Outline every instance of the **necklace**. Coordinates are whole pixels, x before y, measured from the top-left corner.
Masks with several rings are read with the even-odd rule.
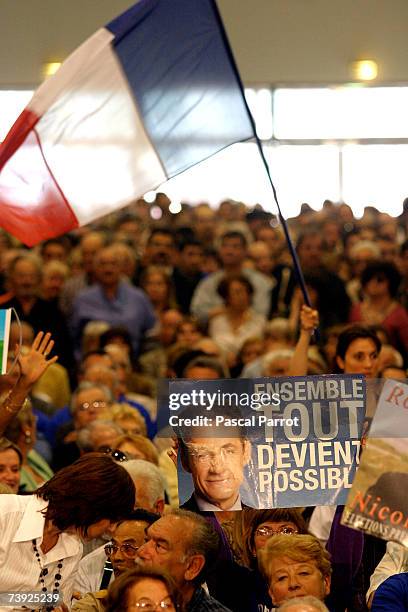
[[[39,579],[42,586],[41,589],[42,593],[44,593],[44,601],[50,602],[50,599],[46,596],[49,595],[47,587],[45,585],[45,581],[44,577],[48,574],[48,569],[42,567],[40,559],[40,554],[37,547],[35,538],[32,542],[34,552],[41,571],[40,570],[40,574]],[[63,566],[63,560],[59,559],[57,566],[57,572],[54,577],[54,586],[52,594],[59,594],[60,583],[62,576],[60,572]],[[47,612],[52,612],[55,606],[51,605],[52,606],[43,606],[41,609]],[[37,611],[31,611],[34,612],[38,612],[38,608]]]

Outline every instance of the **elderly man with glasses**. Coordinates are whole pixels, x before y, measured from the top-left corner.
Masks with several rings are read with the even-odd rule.
[[[140,509],[136,509],[124,520],[118,523],[114,531],[110,542],[104,546],[104,552],[106,557],[106,561],[101,573],[99,591],[87,593],[80,599],[73,604],[72,610],[76,612],[92,611],[101,612],[104,610],[104,600],[107,594],[107,588],[113,575],[115,579],[127,570],[135,567],[135,561],[139,547],[144,543],[145,535],[145,530],[159,518],[159,515]]]

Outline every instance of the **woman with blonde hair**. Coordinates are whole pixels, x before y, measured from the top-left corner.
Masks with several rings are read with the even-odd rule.
[[[322,546],[317,538],[311,535],[295,535],[291,537],[284,535],[277,535],[276,537],[270,538],[261,552],[260,558],[262,571],[268,583],[270,596],[274,605],[278,607],[289,599],[297,597],[313,596],[322,601],[330,593],[331,575],[332,570],[329,553]]]
[[[128,435],[146,437],[147,435],[147,429],[145,420],[141,414],[131,406],[125,403],[115,403],[107,409],[101,416],[102,419],[110,420],[119,425],[125,434]]]
[[[114,445],[116,449],[121,451],[127,455],[131,459],[143,459],[152,463],[158,467],[159,457],[157,449],[149,439],[141,435],[123,435],[116,439]]]

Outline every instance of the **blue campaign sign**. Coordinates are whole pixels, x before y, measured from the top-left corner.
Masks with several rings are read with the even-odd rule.
[[[365,413],[366,390],[364,377],[359,375],[331,375],[271,379],[194,381],[190,380],[169,380],[164,383],[159,396],[159,427],[164,428],[165,435],[177,436],[179,445],[179,499],[191,509],[212,510],[236,510],[246,505],[255,508],[292,507],[316,505],[332,505],[344,503],[352,483],[359,456],[360,441]]]

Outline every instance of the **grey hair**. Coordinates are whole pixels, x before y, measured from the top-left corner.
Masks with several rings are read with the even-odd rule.
[[[74,414],[76,410],[76,400],[79,393],[83,391],[92,389],[96,388],[102,391],[105,395],[106,399],[109,403],[113,403],[113,395],[110,389],[106,386],[99,383],[95,383],[88,381],[82,381],[77,387],[73,393],[71,397],[71,402],[70,406],[71,414]]]
[[[276,349],[269,352],[263,356],[262,361],[262,374],[264,374],[267,368],[274,362],[279,359],[288,359],[293,357],[294,351],[293,349]]]
[[[218,557],[220,544],[220,540],[219,535],[211,523],[205,518],[197,513],[182,509],[172,509],[164,516],[173,516],[191,523],[193,527],[191,533],[190,540],[185,542],[185,556],[202,555],[205,559],[204,567],[193,581],[198,585],[202,584],[206,579],[207,573],[214,565]]]
[[[150,462],[142,459],[136,459],[132,460],[126,461],[121,464],[133,479],[140,478],[144,479],[143,488],[148,500],[150,506],[154,507],[157,501],[164,499],[165,480],[159,468]]]
[[[27,261],[33,264],[40,279],[41,279],[43,274],[41,257],[32,252],[28,252],[23,250],[13,258],[9,264],[6,274],[8,281],[13,276],[16,266],[19,262],[23,261]]]
[[[110,430],[115,433],[118,437],[124,433],[122,429],[118,425],[112,421],[106,420],[95,420],[79,430],[77,436],[77,444],[80,449],[86,452],[91,452],[95,450],[93,446],[91,438],[93,433],[99,429]]]
[[[283,611],[288,610],[294,606],[309,606],[318,612],[330,612],[325,603],[313,596],[306,596],[304,597],[298,597],[290,599],[286,601],[279,607],[279,611]]]

